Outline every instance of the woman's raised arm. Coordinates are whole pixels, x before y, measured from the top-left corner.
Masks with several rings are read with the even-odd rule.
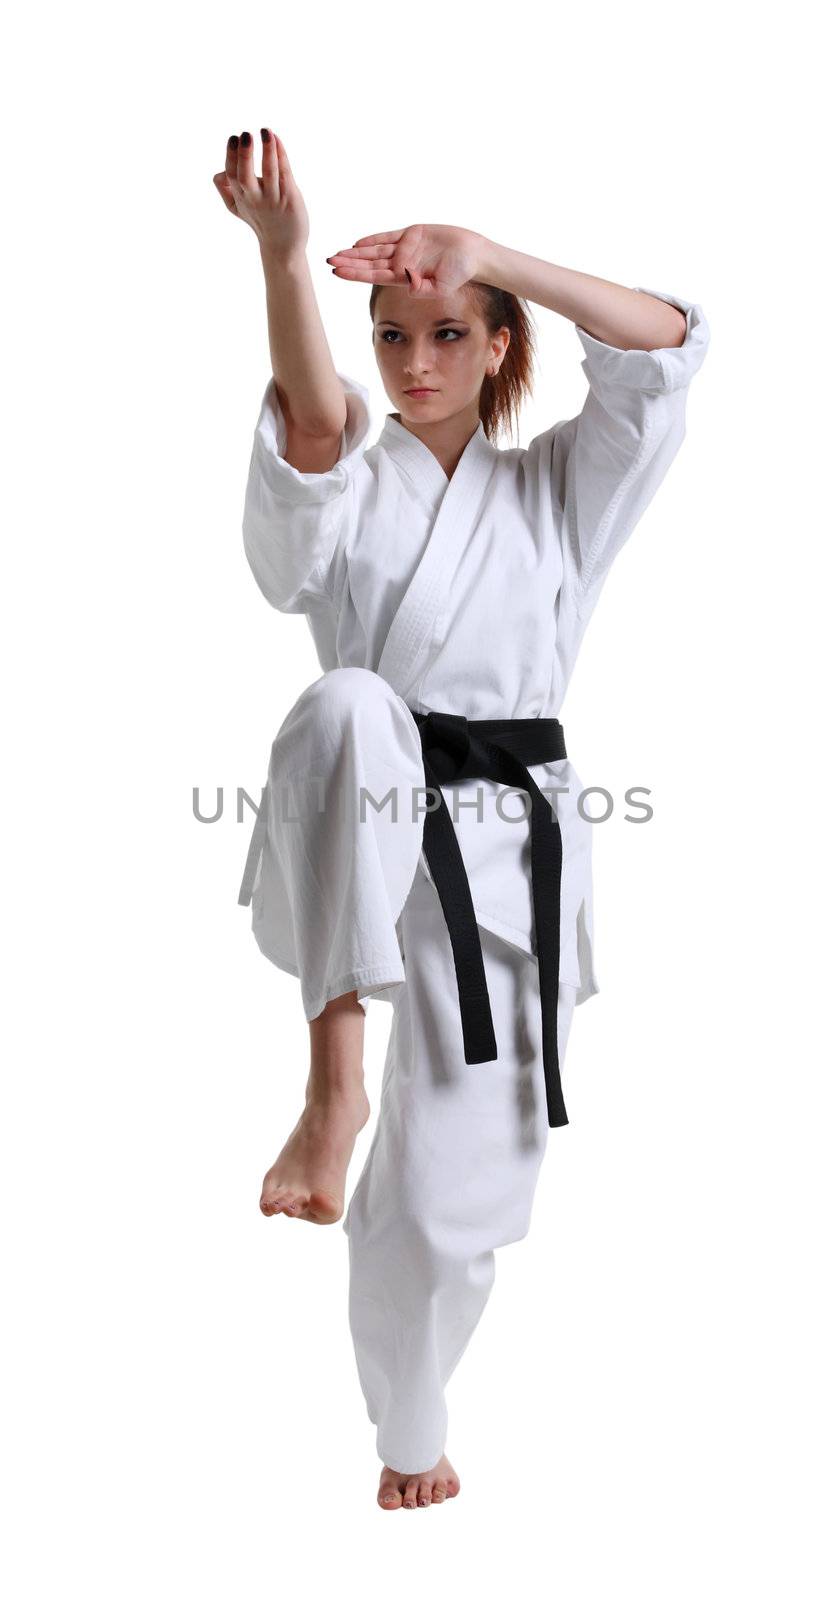
[[[303,197],[293,177],[287,154],[277,134],[262,128],[262,177],[255,174],[252,138],[247,132],[228,140],[224,172],[215,174],[213,179],[228,209],[249,225],[257,235],[265,277],[271,366],[281,410],[287,426],[287,445],[284,458],[302,472],[328,471],[336,462],[347,415],[345,397],[325,335],[306,256],[309,222]]]

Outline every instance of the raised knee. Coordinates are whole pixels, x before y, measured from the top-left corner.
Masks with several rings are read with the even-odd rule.
[[[368,741],[375,747],[391,738],[407,762],[415,751],[420,782],[422,772],[419,734],[410,711],[386,679],[371,669],[360,667],[336,667],[328,670],[304,689],[285,719],[274,741],[273,749],[284,751],[289,741],[310,736],[316,740],[325,739],[327,744],[341,743],[347,735]]]
[[[371,669],[355,666],[331,668],[304,690],[302,698],[308,697],[336,712],[354,712],[359,706],[380,701],[390,689],[385,679]]]

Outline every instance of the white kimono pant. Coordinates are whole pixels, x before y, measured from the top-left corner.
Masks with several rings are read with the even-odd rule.
[[[481,926],[479,930],[498,1052],[496,1061],[466,1064],[452,946],[436,888],[418,866],[427,790],[419,734],[410,709],[381,676],[364,668],[336,668],[315,681],[299,696],[273,743],[265,803],[266,835],[253,896],[253,930],[264,954],[300,979],[305,1017],[313,1020],[331,998],[355,989],[366,1011],[370,993],[386,991],[395,1009],[383,1074],[380,1113],[366,1160],[342,1223],[349,1242],[349,1319],[360,1381],[381,1461],[402,1473],[416,1474],[434,1465],[445,1449],[447,1425],[446,1385],[480,1319],[494,1282],[496,1247],[522,1239],[528,1231],[537,1178],[548,1136],[537,965],[520,950]],[[576,986],[559,983],[558,1044],[562,1064],[576,997]]]

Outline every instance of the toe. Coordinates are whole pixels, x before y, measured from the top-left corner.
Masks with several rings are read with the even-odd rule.
[[[433,1483],[432,1496],[433,1502],[440,1502],[445,1500],[447,1496],[447,1487],[444,1479],[438,1479]]]
[[[418,1505],[423,1506],[430,1504],[432,1491],[432,1484],[429,1479],[425,1478],[420,1480],[418,1488]]]
[[[402,1503],[404,1508],[416,1508],[419,1480],[415,1477],[411,1477],[407,1481],[403,1494],[403,1498]]]
[[[309,1209],[316,1220],[327,1222],[339,1220],[343,1210],[343,1203],[341,1199],[330,1192],[322,1189],[313,1189],[309,1197],[308,1202]]]
[[[401,1507],[402,1499],[397,1483],[387,1480],[380,1485],[378,1496],[378,1503],[385,1509],[395,1509]]]

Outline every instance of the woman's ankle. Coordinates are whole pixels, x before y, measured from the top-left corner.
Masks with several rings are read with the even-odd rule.
[[[355,990],[331,1000],[317,1018],[310,1022],[311,1056],[305,1099],[345,1097],[356,1100],[364,1089],[363,1051],[365,1014],[357,999]]]

